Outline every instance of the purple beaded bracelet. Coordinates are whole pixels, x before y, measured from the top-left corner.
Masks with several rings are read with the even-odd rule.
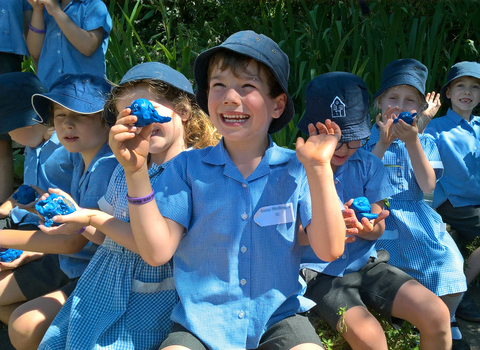
[[[135,198],[133,197],[128,196],[128,193],[126,196],[127,200],[129,204],[138,205],[144,204],[149,202],[153,200],[155,196],[154,190],[152,190],[152,191],[149,195],[142,197]]]
[[[46,28],[42,30],[37,29],[32,26],[30,21],[29,25],[29,29],[35,33],[40,34],[45,34],[46,32]]]

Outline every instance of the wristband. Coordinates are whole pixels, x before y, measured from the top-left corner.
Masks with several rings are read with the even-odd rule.
[[[153,200],[155,196],[154,190],[152,190],[152,192],[148,195],[143,197],[133,198],[134,197],[129,197],[127,193],[126,197],[129,204],[138,205],[144,204],[149,202]]]
[[[86,229],[86,226],[85,226],[74,233],[78,234],[82,234]]]
[[[29,25],[29,29],[35,33],[40,34],[45,34],[46,32],[46,28],[42,30],[37,29],[32,26],[30,21]]]

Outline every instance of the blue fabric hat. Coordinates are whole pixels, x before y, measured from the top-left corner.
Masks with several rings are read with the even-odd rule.
[[[325,123],[326,119],[330,119],[340,126],[342,133],[340,142],[346,142],[363,139],[367,138],[370,134],[370,116],[368,110],[369,97],[367,88],[363,80],[354,74],[343,72],[331,72],[319,76],[310,81],[306,88],[305,97],[305,105],[306,109],[302,118],[298,124],[298,128],[304,133],[308,135],[308,126],[311,122],[314,126],[317,122]]]
[[[32,125],[37,124],[35,120],[36,114],[31,102],[32,96],[36,94],[46,93],[46,90],[35,74],[27,72],[15,72],[0,74],[0,101],[3,101],[0,105],[0,134],[4,134],[19,128]]]
[[[268,131],[271,134],[279,131],[288,124],[294,115],[294,109],[293,102],[288,92],[289,61],[287,56],[273,40],[264,35],[256,33],[252,31],[241,31],[232,35],[220,45],[203,52],[196,58],[194,66],[194,74],[197,87],[196,97],[198,105],[208,114],[208,96],[207,91],[208,71],[209,61],[219,49],[226,49],[252,58],[266,65],[271,70],[287,97],[287,103],[284,111],[278,119],[274,119],[271,124]]]
[[[415,59],[408,58],[406,59],[401,59],[393,61],[387,65],[383,71],[380,89],[374,94],[373,99],[379,96],[389,88],[400,85],[408,85],[417,89],[425,99],[425,86],[428,74],[428,70],[427,67]]]
[[[54,102],[72,111],[83,114],[94,114],[103,111],[104,104],[111,89],[111,85],[104,77],[87,74],[64,74],[56,79],[48,93],[32,95],[32,103],[34,108],[40,118],[39,122],[46,123],[51,116],[51,103]]]
[[[446,95],[446,91],[452,81],[458,78],[465,76],[469,76],[480,80],[480,64],[476,62],[471,62],[465,61],[457,63],[451,67],[447,77],[447,83],[442,87],[441,92],[441,96],[444,101],[449,101]]]

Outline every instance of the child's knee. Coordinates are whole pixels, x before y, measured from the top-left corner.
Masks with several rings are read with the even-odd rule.
[[[20,306],[11,314],[8,330],[10,339],[12,344],[17,350],[24,349],[29,349],[38,345],[42,338],[43,334],[39,334],[39,325],[46,320],[40,312],[29,310],[25,310]]]
[[[360,306],[352,308],[345,312],[344,317],[340,319],[336,329],[342,333],[342,335],[352,347],[354,344],[373,345],[372,349],[377,347],[373,346],[374,343],[380,344],[383,342],[379,339],[385,338],[383,329],[378,321],[368,310]]]

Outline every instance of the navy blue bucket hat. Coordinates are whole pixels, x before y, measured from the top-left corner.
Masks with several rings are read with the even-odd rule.
[[[82,114],[94,114],[102,111],[107,97],[111,89],[111,85],[104,77],[87,74],[64,74],[55,80],[48,93],[38,94],[33,95],[32,102],[34,108],[40,118],[39,122],[47,123],[51,116],[51,104],[54,102],[69,110]]]
[[[406,59],[400,59],[393,61],[387,65],[383,71],[380,89],[374,94],[373,99],[384,93],[389,88],[400,85],[408,85],[416,88],[425,99],[425,86],[428,74],[428,71],[427,67],[415,59],[408,58]]]
[[[32,95],[37,94],[46,93],[46,90],[35,74],[28,72],[14,72],[10,73],[0,74],[0,101],[3,101],[0,105],[0,135],[22,127],[38,124],[35,120],[36,114],[32,106]]]
[[[204,112],[208,114],[208,96],[207,92],[208,88],[208,68],[210,60],[218,50],[225,49],[250,57],[264,64],[271,70],[287,97],[287,103],[284,111],[279,118],[273,120],[267,133],[272,134],[281,130],[290,122],[294,115],[294,109],[293,102],[288,92],[289,62],[288,57],[272,39],[262,34],[258,34],[252,31],[242,31],[234,34],[228,38],[220,45],[203,52],[196,59],[194,65],[194,71],[195,81],[197,86],[196,97],[197,102]]]
[[[298,124],[298,128],[304,133],[308,135],[308,125],[312,123],[314,125],[318,122],[325,123],[326,119],[330,119],[340,126],[342,133],[340,142],[346,142],[364,139],[370,136],[370,116],[368,111],[369,97],[367,88],[364,81],[359,77],[353,74],[344,72],[332,72],[320,75],[308,83],[305,94],[305,105],[306,109],[302,118]]]
[[[441,90],[441,96],[444,101],[449,101],[446,95],[446,91],[452,81],[458,78],[465,76],[469,76],[480,80],[480,64],[476,62],[465,61],[457,63],[451,67],[447,77],[447,82],[443,86]]]

